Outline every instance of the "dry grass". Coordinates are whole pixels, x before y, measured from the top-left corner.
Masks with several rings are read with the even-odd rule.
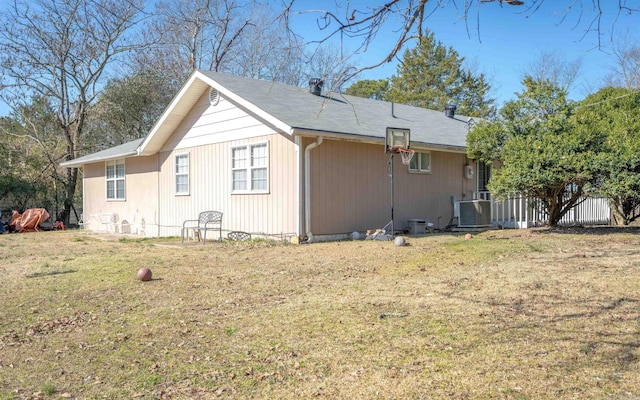
[[[0,236],[0,399],[47,398],[163,398],[182,399],[212,398],[297,399],[301,398],[398,399],[450,398],[559,399],[587,398],[640,399],[640,246],[640,236],[634,231],[534,231],[488,231],[467,241],[460,235],[439,235],[409,239],[410,246],[396,247],[390,242],[344,242],[294,246],[261,242],[180,247],[151,241],[101,240],[72,231]],[[144,265],[154,270],[154,280],[145,283],[135,280],[136,270]]]

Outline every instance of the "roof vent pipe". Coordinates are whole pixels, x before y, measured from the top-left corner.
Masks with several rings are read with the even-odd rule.
[[[315,94],[313,95],[320,96],[321,94],[322,88],[324,83],[322,79],[318,78],[313,78],[309,80],[310,89],[310,93]]]
[[[454,104],[447,104],[444,111],[446,116],[450,118],[452,118],[455,116],[455,112],[457,108],[458,107]]]

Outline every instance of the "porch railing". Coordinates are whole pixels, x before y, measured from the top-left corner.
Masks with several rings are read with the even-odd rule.
[[[540,200],[517,196],[512,196],[502,201],[494,200],[489,192],[482,191],[476,193],[476,198],[482,200],[491,200],[491,208],[492,224],[496,226],[501,226],[507,228],[525,228],[544,225],[548,223],[548,213],[544,212]],[[611,222],[611,211],[608,199],[600,196],[591,196],[586,198],[582,198],[580,203],[566,214],[560,221],[559,225],[563,226],[580,225],[609,225]]]

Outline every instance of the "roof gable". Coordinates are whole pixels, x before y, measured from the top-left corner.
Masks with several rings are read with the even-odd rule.
[[[471,118],[462,116],[446,117],[444,112],[335,93],[320,95],[312,94],[308,89],[266,81],[207,71],[194,71],[145,138],[125,144],[126,152],[118,151],[119,146],[61,164],[63,166],[72,166],[125,156],[157,154],[204,93],[212,87],[232,103],[279,132],[290,135],[323,135],[354,140],[371,141],[383,143],[387,127],[410,129],[412,146],[447,149],[453,151],[464,151]],[[135,155],[130,149],[135,144]]]
[[[207,73],[200,71],[195,71],[174,98],[145,139],[138,150],[139,155],[150,155],[158,152],[205,91],[215,88],[222,96],[278,131],[290,133],[291,128],[254,105],[236,92],[235,88],[251,87],[250,82],[264,82],[247,78],[231,81],[233,87],[227,87],[224,81],[218,81],[216,77],[230,77],[230,75],[215,73]],[[277,84],[268,83],[272,86]]]

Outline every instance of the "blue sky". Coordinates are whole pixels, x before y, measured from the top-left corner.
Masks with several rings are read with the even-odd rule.
[[[603,9],[599,49],[597,32],[587,32],[591,22],[596,16],[590,1],[583,1],[584,10],[578,2],[568,14],[561,11],[574,0],[545,0],[537,11],[531,13],[526,4],[531,4],[531,0],[525,0],[525,5],[521,6],[500,5],[498,1],[473,6],[466,21],[459,16],[450,0],[444,8],[437,9],[428,19],[426,25],[445,46],[451,46],[462,56],[492,78],[496,97],[500,103],[515,98],[515,93],[521,90],[521,79],[526,66],[539,59],[542,52],[556,52],[569,61],[582,59],[582,67],[569,95],[576,101],[601,87],[615,60],[611,53],[612,41],[619,40],[622,35],[628,35],[640,46],[640,13],[630,15],[618,14],[618,0],[601,0]],[[353,59],[357,66],[376,63],[388,53],[395,35],[390,20],[386,31],[379,34],[374,45],[365,53],[357,56]],[[321,33],[310,15],[305,15],[294,25],[300,29],[305,37],[317,37]],[[396,71],[396,62],[365,73],[360,79],[390,78]],[[302,1],[298,3],[298,10],[335,6],[333,1]],[[363,10],[374,5],[383,4],[383,0],[350,0],[349,8]],[[347,47],[355,50],[357,43],[345,41]],[[343,7],[337,14],[346,15]],[[348,1],[339,1],[344,6]]]
[[[620,40],[623,35],[629,35],[640,47],[640,12],[630,15],[618,15],[618,0],[602,0],[603,16],[599,49],[597,32],[586,32],[595,15],[592,9],[582,9],[579,1],[568,15],[560,11],[576,0],[545,0],[540,9],[533,13],[526,7],[534,0],[526,0],[523,6],[500,5],[498,1],[473,6],[466,21],[457,14],[452,0],[442,1],[445,6],[436,10],[427,20],[425,24],[445,46],[450,46],[492,79],[494,93],[500,104],[515,97],[515,93],[521,90],[521,78],[526,65],[540,58],[541,51],[557,51],[570,61],[582,59],[582,69],[569,95],[577,101],[601,87],[606,76],[615,62],[611,52],[612,41]],[[357,66],[375,64],[385,57],[397,35],[395,21],[390,20],[366,53],[356,55],[351,61]],[[349,5],[349,10],[363,10],[381,4],[386,0],[297,0],[296,11],[328,9],[340,15],[346,15],[345,4]],[[316,23],[318,12],[292,16],[293,27],[307,39],[321,38],[324,33],[320,31]],[[362,74],[361,79],[390,78],[396,71],[396,61]],[[347,48],[354,49],[359,45],[356,38],[343,42]],[[6,105],[0,103],[0,115],[6,115],[8,111]],[[583,1],[584,6],[589,8],[593,2]],[[428,4],[437,5],[437,0],[430,0]],[[464,4],[463,0],[458,0],[456,4]],[[639,0],[626,0],[636,4]],[[342,8],[336,10],[336,4],[340,4]]]

